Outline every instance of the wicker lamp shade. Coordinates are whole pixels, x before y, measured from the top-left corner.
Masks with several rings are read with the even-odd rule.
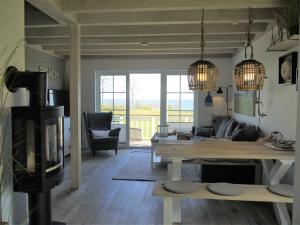
[[[187,74],[188,80],[189,89],[191,90],[204,91],[211,91],[215,90],[217,86],[216,87],[217,78],[219,74],[217,67],[212,63],[208,61],[204,60],[198,60],[189,66]]]
[[[235,86],[237,90],[245,91],[248,90],[260,90],[263,88],[265,76],[266,76],[265,69],[262,63],[259,62],[253,59],[248,59],[243,61],[236,65],[234,73],[234,76]]]

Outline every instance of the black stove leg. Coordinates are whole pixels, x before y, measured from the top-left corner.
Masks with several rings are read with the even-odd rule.
[[[52,222],[51,217],[51,192],[49,191],[47,192],[39,193],[31,194],[33,193],[28,194],[29,215],[29,225],[67,225],[64,223],[56,222]]]

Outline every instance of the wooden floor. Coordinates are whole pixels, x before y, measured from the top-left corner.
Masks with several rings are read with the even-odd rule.
[[[63,183],[52,191],[52,207],[53,219],[57,221],[62,221],[68,224],[122,224],[139,225],[162,224],[162,200],[152,196],[153,182],[129,181],[120,181],[112,180],[112,177],[131,154],[129,150],[120,150],[116,157],[113,151],[109,152],[98,152],[94,158],[88,153],[83,153],[82,174],[82,184],[79,190],[70,190],[69,169],[68,161],[65,170],[65,179]],[[205,200],[183,200],[182,205],[182,224],[221,225],[276,225],[275,216],[273,212],[271,204],[247,202],[221,201]]]

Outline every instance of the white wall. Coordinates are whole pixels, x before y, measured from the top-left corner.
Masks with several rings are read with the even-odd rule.
[[[26,46],[25,51],[25,62],[26,70],[33,71],[39,71],[40,66],[56,70],[58,73],[58,78],[54,79],[48,76],[48,88],[51,89],[55,89],[60,90],[64,89],[65,67],[65,62],[64,58],[63,58],[48,54],[39,50],[33,48],[29,46]]]
[[[6,69],[5,63],[13,50],[19,43],[19,46],[16,52],[14,53],[9,65],[13,65],[21,70],[25,69],[24,37],[24,0],[0,0],[0,30],[2,31],[0,37],[0,63],[1,73]],[[2,195],[1,204],[3,219],[10,222],[10,224],[20,224],[27,220],[27,206],[26,195],[21,193],[12,193],[12,176],[10,167],[11,167],[10,157],[7,156],[9,161],[4,170],[6,174],[6,180],[4,188],[5,193]],[[10,94],[6,104],[7,114],[9,117],[9,110],[12,105],[24,105],[27,101],[25,91],[20,91],[16,94],[12,95]],[[6,155],[11,153],[10,127],[8,127],[7,134],[5,152]],[[0,132],[3,128],[3,124],[0,124]],[[6,48],[6,51],[2,51]]]
[[[269,134],[274,130],[282,132],[288,139],[296,140],[297,102],[297,96],[296,85],[278,85],[278,78],[279,68],[278,61],[279,57],[293,51],[299,51],[297,47],[288,51],[278,52],[269,52],[266,50],[270,43],[271,37],[271,31],[261,37],[253,43],[254,49],[254,58],[258,61],[264,64],[266,71],[267,78],[265,81],[264,87],[261,93],[261,99],[263,103],[262,112],[268,115],[261,119],[261,123],[259,125],[259,119],[256,108],[256,118],[234,113],[234,117],[239,121],[242,121],[259,126],[263,130],[265,134]],[[233,57],[233,67],[238,63],[244,59],[244,51],[242,51]],[[285,178],[283,182],[293,183],[293,167]]]

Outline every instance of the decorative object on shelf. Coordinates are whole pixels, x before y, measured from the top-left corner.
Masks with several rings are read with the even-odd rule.
[[[219,73],[217,68],[214,64],[209,61],[203,59],[204,57],[204,50],[205,46],[204,35],[204,8],[202,11],[201,32],[201,56],[200,60],[197,61],[190,65],[187,72],[188,81],[188,85],[190,90],[205,92],[212,91],[216,89],[216,84]]]
[[[213,107],[213,99],[210,93],[210,90],[205,98],[205,107]]]
[[[281,0],[282,7],[276,10],[275,17],[276,15],[276,25],[272,29],[272,34],[271,43],[269,47],[268,46],[268,51],[285,51],[290,49],[298,45],[299,41],[299,25],[300,5],[299,0]]]
[[[286,51],[298,45],[300,35],[298,34],[290,35],[288,31],[285,31],[277,25],[277,26],[272,27],[272,31],[271,42],[270,46],[267,49],[267,51]]]
[[[300,8],[300,4],[299,0],[280,0],[282,7],[278,8],[277,12],[276,13],[277,24],[288,32],[288,36],[299,34],[299,24]]]
[[[29,225],[38,225],[65,224],[51,221],[51,189],[62,182],[64,174],[64,168],[63,145],[64,141],[63,126],[63,122],[64,110],[62,106],[52,107],[47,106],[48,79],[45,72],[21,72],[12,66],[6,70],[5,77],[5,85],[10,92],[15,92],[20,88],[26,88],[30,94],[30,106],[15,107],[11,107],[12,146],[12,153],[14,157],[12,161],[13,167],[13,191],[28,193],[29,221]]]
[[[255,113],[256,95],[256,91],[238,91],[234,92],[234,112],[239,114],[243,114],[248,116],[255,117]]]
[[[170,125],[158,125],[157,128],[157,136],[160,137],[167,137],[168,135],[168,126]]]
[[[260,98],[260,91],[264,85],[264,80],[266,77],[265,69],[263,64],[255,60],[253,51],[254,51],[252,43],[251,34],[251,27],[253,23],[253,10],[249,7],[249,23],[246,30],[247,30],[246,37],[247,35],[247,44],[245,48],[245,57],[246,59],[239,63],[235,66],[234,77],[235,86],[238,91],[258,91],[258,97],[256,103],[258,106],[258,111],[259,119],[267,115],[261,112],[260,106],[262,105]],[[249,47],[251,51],[250,54],[250,59],[247,59],[247,50]]]
[[[223,94],[223,92],[222,88],[226,88],[226,105],[227,115],[230,113],[228,112],[233,110],[230,108],[229,107],[229,88],[230,88],[234,87],[231,85],[227,85],[229,86],[223,87],[220,86],[217,91],[217,94]]]
[[[279,60],[279,84],[296,84],[296,83],[297,75],[296,77],[297,69],[297,65],[298,57],[297,52],[292,52],[288,54],[280,57]]]

